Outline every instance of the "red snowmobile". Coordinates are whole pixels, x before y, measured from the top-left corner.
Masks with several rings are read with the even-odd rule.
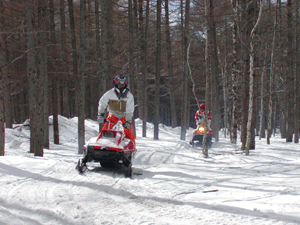
[[[208,148],[211,148],[212,144],[212,131],[210,130],[207,131],[207,127],[206,127],[203,125],[198,125],[196,129],[193,132],[193,138],[190,142],[190,145],[195,146],[200,146],[200,148],[203,144],[203,138],[205,133],[207,133],[206,138],[206,144]]]
[[[106,168],[115,168],[124,167],[125,177],[132,177],[132,160],[136,151],[137,151],[135,145],[131,139],[125,138],[124,129],[123,131],[122,123],[118,122],[112,129],[103,129],[100,133],[98,137],[92,137],[84,146],[84,157],[78,161],[76,168],[80,173],[84,173],[88,169],[86,163],[92,161],[96,162],[100,162],[101,167]]]

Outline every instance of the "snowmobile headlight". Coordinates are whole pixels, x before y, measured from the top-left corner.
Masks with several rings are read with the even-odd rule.
[[[199,130],[199,131],[204,132],[205,131],[204,127],[200,127]]]

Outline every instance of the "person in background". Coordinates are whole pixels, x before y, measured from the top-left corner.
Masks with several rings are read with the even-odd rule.
[[[205,105],[203,104],[202,103],[199,107],[200,109],[196,111],[195,115],[196,125],[203,126],[204,124],[204,118],[206,114],[205,111]],[[210,133],[211,131],[211,113],[209,112],[207,113],[208,119],[208,126],[207,128]]]
[[[114,87],[106,92],[99,100],[97,121],[101,124],[105,123],[104,124],[102,129],[111,129],[118,121],[122,122],[124,129],[125,137],[131,139],[135,145],[135,136],[132,131],[132,123],[131,123],[134,111],[134,98],[128,87],[128,82],[127,77],[121,74],[117,74],[113,81]],[[108,115],[105,122],[104,115],[106,109],[108,111]]]

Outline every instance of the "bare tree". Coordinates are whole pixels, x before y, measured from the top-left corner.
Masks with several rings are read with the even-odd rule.
[[[56,48],[55,27],[55,23],[54,16],[55,18],[54,11],[54,2],[55,1],[51,0],[49,2],[50,23],[50,43],[51,41],[50,53],[49,68],[48,68],[51,79],[52,85],[52,98],[53,118],[53,128],[54,142],[55,144],[59,144],[59,138],[58,117],[58,106],[59,102],[58,98],[59,94],[58,92],[59,90],[59,85],[57,73],[55,64],[57,59],[56,52]]]
[[[35,91],[36,105],[35,111],[36,115],[35,125],[37,130],[36,137],[37,141],[36,143],[37,145],[34,152],[35,156],[43,156],[43,147],[49,148],[49,138],[48,108],[48,89],[46,86],[48,85],[47,62],[46,40],[47,36],[47,10],[48,8],[46,2],[42,0],[37,0],[37,19],[38,19],[36,28],[37,32],[37,42],[38,52],[36,52],[36,62],[37,68],[36,79],[34,79],[34,87]]]
[[[36,120],[36,116],[35,111],[36,105],[34,80],[36,79],[36,75],[37,71],[36,67],[35,50],[36,38],[34,28],[34,22],[35,24],[34,18],[35,18],[33,1],[31,0],[25,2],[26,19],[27,23],[26,29],[27,37],[27,47],[29,51],[28,50],[27,57],[27,67],[29,92],[29,106],[30,128],[30,153],[34,153],[37,146],[36,141],[37,139],[35,138],[37,133]]]
[[[269,111],[268,118],[267,137],[267,144],[270,144],[270,140],[272,132],[272,124],[273,110],[273,106],[274,94],[273,92],[275,83],[274,79],[275,75],[274,66],[274,57],[275,47],[277,32],[277,26],[278,20],[277,22],[278,12],[278,1],[276,7],[275,12],[275,16],[273,30],[273,36],[272,41],[271,54],[270,59],[271,57],[270,70],[269,91]]]
[[[157,140],[159,139],[159,125],[160,117],[159,113],[160,107],[160,71],[161,65],[160,67],[161,61],[161,0],[157,0],[157,4],[156,21],[156,62],[155,81],[155,104],[154,123],[154,139]]]
[[[60,38],[61,48],[61,60],[62,64],[61,71],[63,73],[62,78],[62,110],[61,114],[69,118],[70,116],[69,92],[70,81],[71,81],[69,74],[69,62],[66,43],[66,37],[67,39],[66,30],[66,24],[65,19],[66,21],[65,10],[65,0],[60,0],[60,26],[61,34]]]
[[[237,136],[238,116],[238,95],[239,97],[237,85],[238,81],[237,80],[238,73],[237,66],[237,34],[238,14],[238,9],[237,0],[232,0],[232,5],[234,12],[234,17],[232,33],[232,56],[233,56],[231,72],[232,82],[233,103],[232,116],[232,129],[231,127],[232,132],[231,139],[231,143],[237,144]]]
[[[214,136],[216,141],[219,141],[219,137],[220,115],[220,96],[219,92],[220,82],[220,78],[219,74],[220,74],[218,55],[217,48],[216,29],[216,25],[214,17],[214,1],[210,0],[209,4],[210,4],[209,8],[210,6],[209,15],[210,27],[209,31],[211,32],[211,77],[212,75],[211,84],[211,110],[210,110],[214,116],[212,120],[212,129],[214,132]]]
[[[43,128],[43,146],[44,148],[49,149],[49,122],[48,118],[49,114],[49,105],[48,74],[48,69],[47,50],[48,40],[49,22],[48,17],[49,13],[49,9],[47,1],[38,0],[38,4],[37,8],[38,12],[38,27],[39,31],[37,32],[39,48],[38,53],[39,62],[38,65],[38,73],[40,76],[38,80],[39,86],[37,90],[40,89],[37,93],[42,95],[43,99],[42,97],[40,100],[38,96],[38,106],[40,103],[42,108],[41,110],[42,116],[41,120],[41,124]],[[39,152],[39,156],[43,156],[43,153]],[[42,128],[38,128],[41,130]]]
[[[184,69],[183,76],[183,91],[182,95],[183,95],[182,102],[182,106],[181,127],[181,134],[180,139],[185,141],[186,137],[186,130],[188,126],[187,117],[188,96],[188,80],[189,74],[187,58],[188,47],[189,39],[189,33],[190,13],[190,0],[186,0],[185,11],[185,15],[183,33],[183,71]]]
[[[85,119],[84,115],[85,109],[84,111],[85,105],[85,92],[86,62],[86,28],[86,1],[84,0],[80,0],[80,16],[79,39],[79,43],[80,47],[79,48],[80,52],[79,57],[79,75],[77,79],[78,105],[78,154],[82,154],[83,152],[83,146],[85,142]]]
[[[70,25],[71,40],[72,52],[72,64],[73,70],[72,77],[70,80],[70,82],[74,83],[74,79],[76,80],[78,76],[78,58],[76,42],[76,31],[75,24],[74,11],[73,0],[68,0],[69,17]],[[78,103],[75,103],[75,114],[78,115]],[[75,99],[78,100],[77,94],[79,93],[75,92]]]
[[[259,25],[261,18],[263,6],[262,1],[260,1],[260,6],[259,15],[255,25],[254,26],[251,32],[250,39],[250,74],[249,93],[249,108],[248,113],[247,132],[246,151],[246,155],[249,155],[249,151],[251,144],[252,129],[254,108],[254,81],[255,71],[254,73],[255,67],[254,63],[255,51],[254,40],[256,33],[256,31]]]
[[[165,0],[165,14],[166,26],[165,30],[166,34],[166,42],[167,54],[168,64],[169,84],[170,103],[171,117],[171,123],[173,128],[177,126],[177,117],[176,108],[175,93],[174,84],[175,84],[174,80],[173,66],[172,57],[171,38],[170,34],[169,15],[169,0]]]
[[[295,45],[295,49],[296,47],[295,53],[296,57],[295,58],[295,114],[295,120],[294,124],[295,128],[294,135],[294,143],[299,143],[299,128],[300,110],[299,111],[300,103],[300,90],[299,86],[300,82],[299,61],[299,57],[296,56],[298,56],[300,51],[299,50],[300,45],[299,34],[300,17],[299,10],[299,0],[295,1],[296,5],[295,9],[295,19],[296,23],[295,30],[295,40],[296,38]]]
[[[143,97],[144,95],[143,102],[143,127],[142,136],[145,137],[146,137],[146,133],[148,116],[148,106],[147,102],[148,98],[147,83],[147,68],[148,64],[147,62],[148,56],[147,52],[148,46],[147,42],[148,40],[148,36],[149,18],[149,14],[150,8],[149,4],[150,0],[146,0],[146,16],[145,27],[144,34],[145,32],[144,39],[144,61],[143,70],[144,68],[143,75],[143,86],[145,87],[143,90]]]
[[[205,110],[207,115],[208,113],[210,108],[211,98],[211,74],[210,53],[211,33],[212,26],[211,28],[211,20],[210,22],[211,16],[211,0],[205,0],[205,11],[206,31],[205,54],[205,72],[206,76],[205,97],[205,101],[206,105]],[[206,144],[206,139],[207,135],[205,132],[203,139],[203,150],[204,157],[208,158],[208,147]],[[207,128],[208,122],[208,116],[204,116],[204,124]]]
[[[294,94],[295,93],[294,86],[294,65],[293,60],[294,56],[293,41],[294,41],[293,36],[293,23],[292,0],[287,0],[287,59],[286,57],[287,65],[286,85],[287,91],[287,99],[286,99],[288,111],[287,109],[287,126],[288,124],[287,131],[286,142],[292,142],[294,130],[294,124],[295,118],[294,111],[295,113],[294,102],[295,97]]]
[[[265,138],[265,106],[264,108],[265,102],[264,103],[265,97],[265,88],[266,70],[266,57],[264,60],[264,63],[261,75],[261,87],[260,94],[261,92],[260,103],[260,119],[259,126],[260,124],[259,131],[259,139],[264,138]]]
[[[5,84],[3,79],[4,75],[3,70],[6,65],[5,55],[5,43],[4,34],[0,34],[0,156],[4,156],[5,152],[5,130],[4,111],[4,86]],[[4,29],[4,19],[3,12],[4,10],[3,6],[3,2],[4,1],[0,0],[0,31],[2,32]]]

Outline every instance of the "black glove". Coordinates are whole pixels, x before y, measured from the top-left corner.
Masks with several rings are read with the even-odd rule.
[[[132,124],[128,121],[126,121],[123,125],[124,128],[129,129],[131,125]]]
[[[97,118],[98,123],[100,124],[104,123],[104,113],[102,113],[98,115]]]

